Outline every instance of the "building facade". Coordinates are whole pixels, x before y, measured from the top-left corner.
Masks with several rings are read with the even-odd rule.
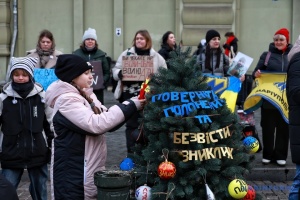
[[[50,30],[54,35],[57,50],[67,53],[71,53],[78,48],[82,40],[82,36],[85,30],[90,27],[96,29],[98,38],[99,47],[116,61],[121,52],[131,46],[134,35],[137,30],[146,29],[150,32],[153,42],[153,49],[159,50],[162,35],[169,30],[174,32],[177,42],[182,42],[183,46],[192,46],[195,50],[201,39],[205,38],[206,30],[215,29],[221,33],[221,43],[225,42],[224,34],[228,31],[233,31],[239,40],[239,51],[244,53],[254,58],[249,73],[254,69],[261,53],[268,50],[268,46],[275,32],[280,28],[285,27],[290,30],[291,43],[293,43],[300,33],[300,13],[296,12],[300,6],[300,1],[296,0],[150,0],[50,0],[0,0],[0,81],[4,80],[9,61],[12,56],[25,56],[27,51],[35,48],[38,38],[39,32],[44,29]]]

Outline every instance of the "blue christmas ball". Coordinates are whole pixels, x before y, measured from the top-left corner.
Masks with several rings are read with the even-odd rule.
[[[123,159],[123,160],[120,165],[120,169],[124,171],[127,171],[132,170],[133,166],[134,168],[134,164],[132,160],[133,159],[127,158]]]
[[[244,146],[249,149],[250,153],[256,153],[258,151],[259,147],[259,143],[257,139],[251,136],[247,136],[243,141]]]

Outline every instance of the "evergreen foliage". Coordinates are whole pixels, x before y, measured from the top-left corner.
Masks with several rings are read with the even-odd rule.
[[[207,183],[217,199],[232,199],[228,192],[228,186],[231,181],[236,178],[245,180],[244,175],[249,173],[254,156],[248,153],[242,142],[242,129],[237,116],[228,109],[224,100],[220,100],[224,104],[216,109],[198,109],[183,116],[179,116],[171,115],[167,118],[164,113],[164,109],[172,106],[184,104],[181,100],[173,101],[166,101],[158,100],[153,103],[152,96],[168,92],[203,91],[211,90],[207,84],[206,79],[197,65],[195,57],[190,57],[191,48],[186,48],[183,52],[179,47],[175,51],[171,52],[171,59],[168,61],[170,65],[170,69],[166,69],[160,68],[158,73],[153,75],[149,83],[150,87],[150,91],[146,96],[147,100],[147,104],[144,109],[141,123],[143,132],[148,141],[147,145],[137,145],[133,148],[135,153],[129,155],[135,163],[134,175],[136,176],[133,183],[136,187],[146,184],[151,187],[152,199],[166,199],[166,197],[177,200],[184,199],[194,200],[206,199],[206,193],[205,182]],[[174,132],[197,133],[204,133],[224,128],[229,125],[231,136],[225,139],[216,134],[213,137],[219,141],[215,143],[212,142],[208,143],[189,142],[189,144],[174,144]],[[214,148],[216,147],[228,147],[233,148],[232,159],[223,156],[217,158],[202,160],[194,158],[184,163],[184,156],[181,150],[201,150],[205,148]],[[160,163],[164,162],[166,158],[176,166],[176,173],[175,177],[168,180],[163,180],[158,176],[157,169]],[[212,123],[201,123],[194,117],[198,115],[209,115]],[[163,149],[170,151],[167,155],[163,156]],[[211,102],[213,100],[208,98],[206,100]],[[186,139],[191,142],[191,137]]]

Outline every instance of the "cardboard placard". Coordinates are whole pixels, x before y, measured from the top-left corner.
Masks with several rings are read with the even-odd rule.
[[[93,67],[93,73],[92,71],[93,77],[93,84],[92,86],[94,90],[104,89],[105,88],[104,85],[103,72],[102,65],[102,61],[100,60],[96,60],[98,61],[90,61],[90,63]]]
[[[145,81],[148,76],[153,73],[153,56],[123,56],[122,59],[122,72],[123,76],[122,81]]]

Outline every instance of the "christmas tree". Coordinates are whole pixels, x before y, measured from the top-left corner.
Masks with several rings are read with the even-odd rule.
[[[149,82],[150,90],[146,95],[147,103],[143,111],[143,117],[141,121],[141,130],[148,141],[146,145],[135,145],[133,154],[129,154],[135,164],[134,172],[135,176],[133,183],[136,187],[146,184],[151,188],[152,199],[191,199],[208,199],[207,185],[217,199],[232,199],[228,191],[228,186],[233,179],[244,179],[244,175],[249,173],[254,155],[248,153],[248,149],[243,145],[242,127],[236,114],[231,112],[228,108],[224,99],[219,98],[207,84],[206,77],[202,75],[200,68],[196,63],[195,57],[190,57],[191,47],[183,51],[178,48],[176,51],[171,52],[170,69],[160,68],[158,72],[152,76]],[[170,167],[173,163],[175,167],[165,171],[161,164],[166,164]]]

